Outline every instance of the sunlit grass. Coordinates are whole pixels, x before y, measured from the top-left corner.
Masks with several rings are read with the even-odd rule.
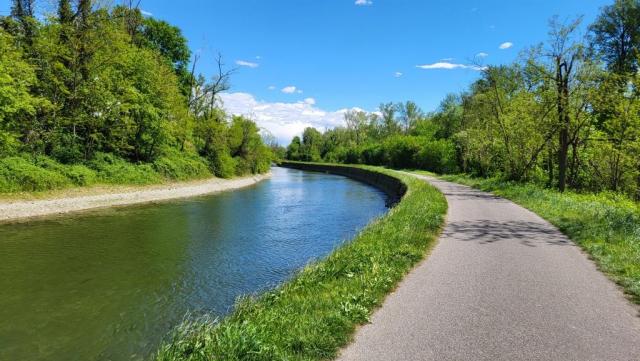
[[[465,184],[493,193],[511,200],[531,210],[552,223],[588,253],[596,262],[602,271],[624,288],[634,302],[640,303],[640,206],[622,195],[611,193],[589,194],[580,194],[569,192],[561,193],[557,191],[530,184],[522,184],[507,182],[496,179],[479,179],[466,176],[444,176],[443,179]]]
[[[238,303],[234,312],[218,323],[210,319],[193,320],[185,323],[177,329],[171,340],[163,345],[156,355],[156,360],[325,360],[335,357],[339,349],[350,341],[357,326],[366,323],[373,311],[416,263],[423,259],[436,238],[442,225],[447,206],[443,195],[424,181],[389,171],[370,167],[360,167],[392,175],[404,182],[408,190],[401,202],[386,215],[368,226],[349,243],[337,250],[325,259],[309,265],[291,280],[280,287],[255,298],[247,298]]]

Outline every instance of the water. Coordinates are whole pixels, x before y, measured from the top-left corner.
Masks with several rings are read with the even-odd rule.
[[[242,190],[175,202],[99,211],[77,216],[0,226],[0,360],[136,360],[147,357],[157,348],[159,343],[183,318],[186,313],[223,315],[229,312],[238,296],[258,292],[282,282],[311,260],[323,257],[376,217],[385,212],[385,195],[376,189],[343,177],[274,167],[272,179]]]

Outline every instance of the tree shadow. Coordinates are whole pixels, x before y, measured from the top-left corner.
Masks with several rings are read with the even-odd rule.
[[[517,221],[476,220],[478,221],[465,221],[449,223],[445,229],[442,235],[458,241],[473,242],[480,244],[490,244],[503,241],[516,241],[523,245],[530,247],[535,247],[539,245],[548,245],[565,246],[572,245],[572,242],[551,226],[539,222]]]

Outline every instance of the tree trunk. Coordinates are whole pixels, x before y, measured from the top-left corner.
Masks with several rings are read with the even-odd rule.
[[[558,187],[559,191],[564,192],[566,188],[567,171],[569,140],[569,134],[570,118],[568,112],[569,85],[568,80],[569,73],[564,74],[563,69],[567,69],[567,65],[559,59],[557,59],[556,72],[558,119],[561,124],[559,134],[558,167]]]
[[[558,189],[562,192],[564,192],[566,188],[567,164],[569,143],[568,145],[568,130],[565,126],[560,130],[559,141],[558,164]]]
[[[548,149],[548,159],[547,163],[548,169],[548,187],[553,187],[554,183],[554,172],[553,155],[553,151],[551,146],[549,144]]]

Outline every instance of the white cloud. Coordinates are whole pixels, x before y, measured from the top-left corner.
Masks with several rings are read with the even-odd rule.
[[[257,63],[241,60],[237,60],[235,63],[240,66],[242,66],[252,68],[256,68],[260,65]]]
[[[508,49],[512,47],[513,47],[514,44],[510,42],[506,42],[502,43],[499,47],[499,49],[503,50]]]
[[[296,92],[297,90],[298,89],[294,86],[288,86],[281,89],[282,92],[288,94],[292,94]]]
[[[262,57],[258,55],[259,56],[254,57],[258,60],[262,59]]]
[[[342,109],[335,111],[326,111],[315,106],[315,99],[308,98],[304,101],[287,103],[281,102],[268,102],[257,100],[252,94],[237,92],[239,93],[222,93],[220,97],[227,112],[236,115],[245,115],[256,121],[259,127],[266,129],[274,135],[282,145],[287,145],[295,135],[301,135],[305,127],[314,127],[323,131],[330,128],[344,125],[344,115],[349,109]],[[351,108],[355,110],[363,110],[358,108]]]
[[[355,3],[355,5],[360,6],[368,6],[373,4],[374,3],[370,0],[356,0]]]
[[[268,90],[274,90],[277,88],[273,85],[272,85],[268,87]]]
[[[440,69],[448,70],[461,69],[469,69],[479,71],[487,69],[481,66],[473,65],[458,64],[454,63],[446,62],[438,62],[431,64],[418,65],[415,67],[427,70]]]
[[[153,16],[153,13],[140,9],[140,12],[142,15],[150,17]]]
[[[479,52],[481,53],[476,54],[476,57],[481,58],[485,58],[489,56],[489,54],[484,52]]]
[[[399,78],[403,76],[403,73],[401,72],[395,72],[394,75],[394,77]]]
[[[300,89],[299,88],[296,92],[296,93],[301,94],[304,92]]]
[[[440,60],[442,61],[440,62],[451,62],[456,59],[454,58],[445,58]]]

